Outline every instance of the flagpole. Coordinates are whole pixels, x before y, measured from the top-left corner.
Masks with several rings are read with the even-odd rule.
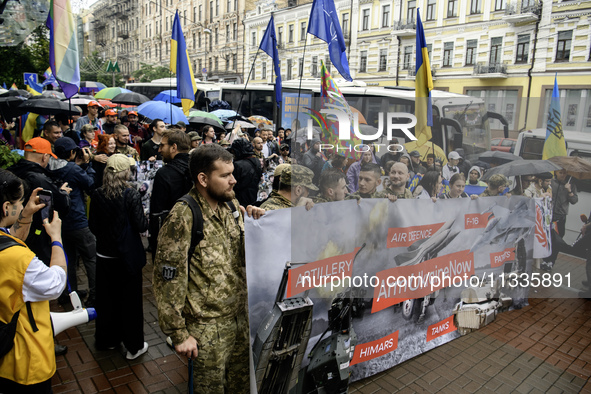
[[[243,90],[241,94],[240,100],[236,111],[238,116],[240,112],[241,105],[246,91],[247,86],[251,76],[256,63],[256,60],[258,56],[259,50],[260,52],[260,46],[255,53],[255,57],[254,59],[250,70]],[[232,130],[233,130],[236,124],[236,116],[235,118],[232,126]]]
[[[306,39],[304,43],[303,53],[302,58],[302,65],[300,74],[299,78],[298,95],[296,105],[297,105],[296,114],[296,121],[298,121],[296,124],[297,125],[299,124],[299,114],[300,102],[301,88],[304,69],[305,63],[305,56],[307,44],[307,35],[308,33],[306,31]],[[297,141],[297,134],[298,130],[297,129],[293,131],[294,133],[294,140]],[[298,71],[300,71],[299,68],[299,64],[298,67]]]

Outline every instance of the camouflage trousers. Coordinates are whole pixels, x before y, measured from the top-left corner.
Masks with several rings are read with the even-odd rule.
[[[249,335],[248,316],[246,312],[239,314],[235,317],[211,320],[207,321],[187,322],[188,332],[199,342],[198,357],[194,361],[194,389],[195,393],[221,394],[226,393],[248,393],[250,381],[249,372]]]

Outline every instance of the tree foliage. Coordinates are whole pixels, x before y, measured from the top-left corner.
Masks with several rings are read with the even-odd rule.
[[[0,47],[0,59],[2,59],[2,67],[0,67],[0,85],[3,81],[9,88],[14,82],[20,88],[25,89],[23,74],[24,72],[36,73],[40,76],[39,81],[43,81],[42,75],[49,66],[49,34],[48,29],[42,25],[35,29],[29,37],[23,42],[14,47]]]
[[[171,74],[168,68],[161,66],[154,66],[142,63],[141,68],[133,72],[132,74],[136,82],[150,82],[156,79],[165,78],[170,78]]]
[[[113,86],[113,73],[109,72],[106,72],[108,61],[106,61],[100,57],[97,51],[95,51],[89,56],[82,59],[80,63],[81,75],[81,80],[86,81],[91,81],[100,82],[109,87]],[[120,87],[124,87],[126,81],[122,77],[122,73],[115,73],[115,86]]]

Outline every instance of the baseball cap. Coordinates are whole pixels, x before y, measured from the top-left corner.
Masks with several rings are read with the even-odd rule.
[[[186,134],[191,138],[191,141],[198,141],[202,140],[202,137],[196,131],[192,131]]]
[[[112,109],[107,109],[109,110],[105,111],[105,115],[108,116],[117,116],[117,112],[116,111]]]
[[[51,147],[51,143],[47,140],[41,137],[36,137],[29,140],[25,145],[24,151],[45,154],[49,154],[53,157],[57,159],[57,157],[52,151]]]
[[[122,154],[112,154],[107,161],[106,165],[105,170],[110,172],[117,173],[127,170],[132,166],[134,166],[137,164],[133,158],[126,156]]]
[[[507,186],[508,184],[508,180],[505,175],[501,174],[494,174],[489,178],[488,182],[489,186],[494,187],[492,188],[497,188],[501,186]]]
[[[414,150],[409,153],[409,155],[412,157],[419,157],[422,155],[416,150]]]
[[[284,143],[282,143],[280,147],[280,150],[289,150],[289,145]]]
[[[283,170],[281,174],[281,183],[286,185],[295,186],[299,185],[309,188],[307,189],[318,191],[319,189],[314,185],[312,181],[314,174],[310,169],[301,165],[291,165]]]
[[[131,111],[129,112],[128,113],[128,117],[132,115],[138,116],[138,113],[135,111]]]
[[[451,160],[459,160],[461,157],[458,152],[454,151],[451,151],[448,155],[448,159]]]
[[[284,163],[282,164],[280,164],[275,168],[274,173],[274,177],[276,177],[281,175],[284,169],[290,166],[290,164]]]
[[[181,128],[186,128],[186,126],[187,126],[185,122],[181,121],[179,121],[175,124]]]
[[[87,107],[89,107],[96,106],[102,108],[102,107],[97,101],[93,100],[94,101],[90,101],[87,105]]]
[[[225,139],[222,140],[218,143],[222,146],[229,146],[231,145],[229,141]]]
[[[54,147],[56,154],[62,157],[62,154],[70,151],[79,148],[74,141],[74,140],[68,137],[62,137],[57,139],[54,143]]]

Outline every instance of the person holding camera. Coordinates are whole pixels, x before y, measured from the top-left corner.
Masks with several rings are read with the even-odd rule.
[[[94,306],[96,294],[96,238],[89,229],[86,208],[84,192],[88,193],[95,187],[95,172],[90,164],[90,152],[88,147],[80,149],[70,137],[63,137],[56,140],[54,144],[55,152],[58,158],[53,168],[54,175],[67,183],[72,190],[70,194],[70,212],[63,220],[63,231],[64,247],[70,263],[68,267],[68,275],[71,291],[77,291],[77,262],[80,255],[86,268],[89,287],[89,294],[84,306],[89,307]],[[63,294],[61,299],[62,303],[69,301],[67,294]]]
[[[0,393],[51,393],[51,379],[56,370],[53,333],[50,317],[49,301],[58,297],[64,288],[66,281],[66,261],[61,242],[61,223],[58,214],[54,212],[51,222],[46,218],[43,225],[52,242],[51,260],[48,267],[20,239],[26,238],[34,214],[45,206],[39,201],[38,194],[42,189],[38,188],[33,191],[27,205],[23,208],[25,193],[22,180],[9,171],[0,169],[0,320],[15,329],[15,336],[6,338],[11,341],[3,350],[0,362]]]

